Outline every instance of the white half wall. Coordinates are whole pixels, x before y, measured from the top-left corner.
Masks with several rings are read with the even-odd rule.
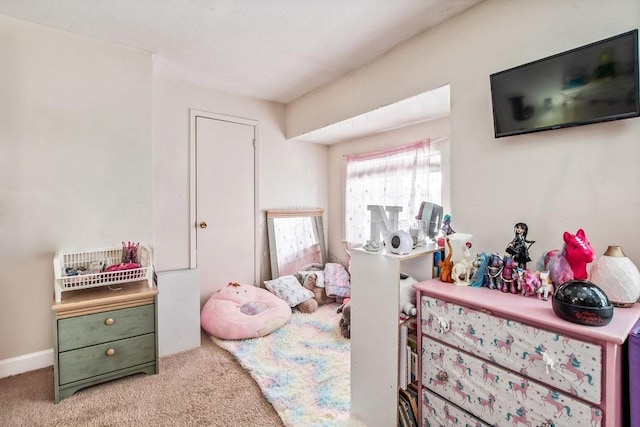
[[[200,318],[200,288],[199,273],[197,269],[186,269],[161,272],[157,272],[158,300],[158,349],[160,357],[199,347],[201,343]]]

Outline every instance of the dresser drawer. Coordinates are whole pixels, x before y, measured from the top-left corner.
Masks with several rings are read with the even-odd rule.
[[[427,296],[422,296],[421,300],[422,320],[421,329],[424,334],[438,339],[531,378],[538,380],[573,396],[577,396],[596,404],[601,404],[602,382],[602,349],[599,345],[578,340],[512,320],[508,320],[489,314]]]
[[[155,332],[155,305],[150,304],[137,307],[116,310],[58,320],[58,348],[60,352],[71,350],[130,337],[151,333]]]
[[[155,333],[144,335],[111,342],[60,353],[59,358],[60,385],[91,378],[99,375],[142,364],[155,361],[156,355]]]
[[[488,427],[490,426],[479,419],[461,410],[456,406],[441,398],[437,395],[424,388],[422,390],[422,427],[458,425],[464,426],[483,427]],[[493,401],[489,404],[493,405]]]
[[[595,427],[600,426],[600,419],[592,414],[598,415],[600,410],[538,383],[489,363],[484,360],[428,338],[424,338],[422,348],[422,384],[430,390],[490,424],[501,425],[511,424],[540,425],[552,420],[555,425],[584,425]]]

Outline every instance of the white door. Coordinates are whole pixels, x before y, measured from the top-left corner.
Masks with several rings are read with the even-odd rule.
[[[254,153],[255,125],[217,118],[195,116],[196,196],[195,211],[196,259],[197,267],[200,272],[200,300],[202,306],[210,295],[230,282],[236,282],[253,285],[255,281],[255,204]]]

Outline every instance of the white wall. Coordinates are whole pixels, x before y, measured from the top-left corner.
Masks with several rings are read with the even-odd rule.
[[[636,265],[640,265],[640,234],[638,209],[640,205],[640,169],[636,166],[640,155],[640,118],[497,139],[493,135],[489,77],[492,73],[640,27],[640,2],[633,0],[617,0],[608,2],[539,0],[534,2],[497,0],[486,0],[468,11],[417,37],[368,65],[327,86],[289,104],[287,108],[287,132],[292,135],[352,116],[446,83],[451,83],[451,180],[453,226],[457,231],[473,233],[477,251],[502,251],[513,236],[513,224],[522,221],[529,225],[529,238],[537,241],[530,252],[536,261],[544,251],[562,247],[562,232],[584,228],[598,254],[603,253],[608,245],[619,244]],[[330,218],[339,218],[338,206],[331,203]],[[331,184],[331,190],[340,185]]]
[[[249,119],[258,120],[258,200],[261,213],[258,229],[261,258],[260,280],[270,279],[270,272],[264,210],[273,208],[296,207],[318,207],[327,208],[327,147],[315,144],[286,142],[283,134],[284,122],[284,105],[227,94],[155,77],[153,87],[154,212],[155,265],[158,271],[189,268],[190,229],[189,214],[189,109],[193,109]],[[234,207],[234,200],[225,200],[224,205]]]
[[[53,257],[56,250],[74,250],[119,246],[123,240],[152,244],[151,119],[151,57],[148,53],[98,41],[0,16],[0,134],[0,286],[0,360],[52,348]]]

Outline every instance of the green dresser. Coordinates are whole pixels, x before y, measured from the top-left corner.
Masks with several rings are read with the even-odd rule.
[[[81,290],[65,293],[61,302],[53,304],[54,377],[56,403],[82,388],[136,373],[154,374],[158,372],[157,319],[157,287],[149,287],[147,281],[123,284],[113,290],[106,287]]]

